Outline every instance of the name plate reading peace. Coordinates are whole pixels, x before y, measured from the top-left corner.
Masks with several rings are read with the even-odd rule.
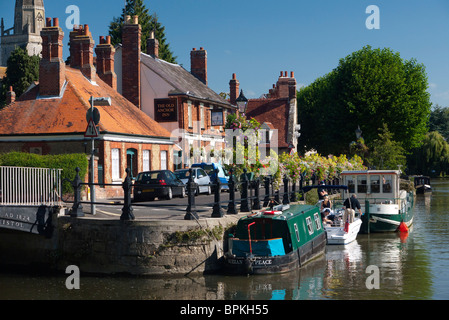
[[[173,122],[177,121],[177,99],[156,99],[154,100],[155,110],[155,120],[159,122]]]

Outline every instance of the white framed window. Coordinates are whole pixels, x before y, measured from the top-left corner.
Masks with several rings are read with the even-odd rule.
[[[310,235],[314,233],[312,222],[311,217],[306,217],[306,221],[308,230]]]
[[[150,171],[151,166],[150,163],[150,150],[143,150],[142,153],[142,165],[143,171]]]
[[[161,170],[166,170],[167,168],[167,151],[161,151],[161,155],[160,153],[161,159]]]
[[[112,177],[112,181],[115,181],[120,180],[120,149],[116,148],[112,149],[111,150],[111,157]]]
[[[187,102],[188,106],[188,124],[189,128],[192,128],[193,126],[192,108],[192,103],[189,99]]]
[[[321,220],[318,213],[314,213],[314,218],[316,225],[316,229],[319,230],[321,229]]]
[[[200,103],[200,123],[201,129],[204,129],[205,128],[204,123],[205,123],[204,118],[204,104],[202,103]]]
[[[300,237],[298,227],[296,223],[294,223],[294,227],[296,236],[298,242],[300,242]]]

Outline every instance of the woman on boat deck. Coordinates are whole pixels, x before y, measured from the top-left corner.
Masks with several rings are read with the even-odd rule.
[[[334,217],[331,207],[332,209],[332,204],[330,200],[328,195],[325,195],[323,200],[321,204],[321,215],[323,223],[327,223],[332,224],[334,219]]]

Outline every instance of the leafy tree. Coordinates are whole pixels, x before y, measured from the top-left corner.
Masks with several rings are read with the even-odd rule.
[[[155,30],[155,37],[159,42],[159,58],[172,63],[176,63],[176,58],[171,51],[165,37],[165,27],[161,25],[156,14],[149,14],[149,11],[143,3],[143,0],[127,0],[124,8],[120,17],[114,17],[109,27],[109,34],[111,37],[111,44],[116,45],[122,42],[122,27],[124,23],[125,16],[128,15],[132,16],[137,14],[139,17],[139,23],[142,29],[141,46],[142,52],[146,52],[147,40],[149,37],[151,31]]]
[[[408,162],[410,170],[409,174],[420,174],[432,176],[446,176],[449,172],[449,145],[438,131],[432,131],[427,134],[423,140],[422,146],[413,150],[412,154],[408,158]]]
[[[299,141],[304,147],[304,151],[313,148],[323,154],[336,154],[349,151],[349,143],[355,139],[354,131],[360,124],[366,144],[370,148],[376,136],[379,125],[386,123],[392,135],[393,139],[401,144],[405,150],[419,146],[427,131],[427,124],[429,117],[431,105],[426,72],[424,66],[414,59],[408,60],[403,60],[400,55],[387,48],[377,50],[367,46],[340,60],[336,68],[310,85],[298,91],[298,113],[302,128],[302,133]]]
[[[1,89],[0,105],[4,104],[6,100],[6,94],[10,86],[12,86],[17,98],[18,97],[23,94],[33,81],[39,81],[39,63],[40,59],[38,55],[29,56],[26,50],[18,46],[11,54],[7,61],[7,67],[6,76],[3,82],[3,85]]]
[[[385,123],[379,130],[378,138],[374,140],[373,145],[373,149],[370,155],[369,160],[369,164],[377,169],[391,169],[395,170],[398,169],[398,165],[400,165],[402,170],[405,170],[406,162],[406,158],[405,151],[400,144],[392,139],[392,135],[390,131],[389,132],[388,127]]]
[[[449,141],[449,108],[436,105],[433,109],[430,114],[429,123],[429,132],[436,131],[437,131],[447,140],[445,141]]]

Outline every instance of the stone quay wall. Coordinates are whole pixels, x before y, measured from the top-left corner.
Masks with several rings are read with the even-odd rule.
[[[15,230],[0,229],[0,266],[20,266],[33,270],[37,268],[64,272],[68,265],[76,265],[82,272],[96,274],[164,275],[178,275],[194,273],[213,273],[220,270],[223,254],[227,247],[227,235],[243,214],[225,216],[221,218],[209,218],[197,220],[139,220],[129,221],[97,219],[90,217],[76,218],[62,215],[53,219],[55,227],[53,235],[49,240],[43,236]]]

